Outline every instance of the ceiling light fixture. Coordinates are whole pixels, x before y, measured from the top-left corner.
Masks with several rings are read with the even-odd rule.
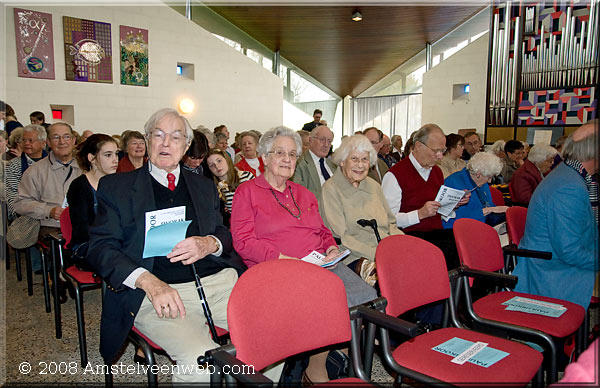
[[[353,12],[352,19],[352,20],[356,22],[362,21],[363,18],[361,13],[357,10]]]
[[[193,101],[191,99],[187,98],[183,98],[179,103],[178,105],[180,112],[184,114],[188,114],[194,111],[195,105]]]

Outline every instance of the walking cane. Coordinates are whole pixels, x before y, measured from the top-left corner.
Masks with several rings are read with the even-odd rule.
[[[216,330],[212,316],[203,288],[200,278],[195,267],[195,263],[192,263],[191,266],[195,280],[196,286],[197,291],[202,305],[203,311],[207,321],[208,326],[214,341],[218,343],[219,345],[223,345],[220,340]]]
[[[357,220],[357,222],[360,226],[364,227],[369,226],[373,229],[378,243],[382,240],[378,231],[377,221],[374,219],[367,220],[365,219],[361,219]]]

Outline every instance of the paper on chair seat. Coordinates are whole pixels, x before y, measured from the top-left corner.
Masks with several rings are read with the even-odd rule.
[[[486,346],[479,345],[480,349],[467,360],[469,362],[486,368],[494,364],[509,355],[509,353]],[[476,344],[476,343],[456,337],[432,348],[432,350],[457,358],[463,353]]]

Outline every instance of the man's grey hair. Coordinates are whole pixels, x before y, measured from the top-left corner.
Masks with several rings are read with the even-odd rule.
[[[491,153],[482,152],[478,152],[470,158],[470,159],[467,163],[467,167],[468,171],[474,174],[480,173],[482,176],[491,177],[498,175],[502,170],[503,166],[500,158],[495,155]]]
[[[500,152],[504,152],[505,140],[498,140],[494,142],[490,148],[490,152],[491,152],[496,155]]]
[[[328,126],[324,125],[320,125],[316,127],[310,132],[310,137],[313,138],[314,138],[317,136],[317,132],[323,128],[327,128],[331,133],[333,136],[334,134],[334,132]]]
[[[58,122],[51,124],[48,128],[47,132],[48,136],[49,136],[52,131],[54,127],[59,126],[64,126],[68,128],[71,134],[73,134],[73,129],[71,125],[65,122]]]
[[[186,142],[189,146],[193,139],[193,131],[191,126],[187,119],[174,109],[170,108],[162,108],[151,115],[145,124],[144,127],[145,134],[147,138],[150,138],[150,134],[160,120],[168,116],[172,116],[180,119],[184,123]]]
[[[287,127],[283,126],[279,126],[269,130],[262,135],[259,142],[258,147],[258,156],[265,156],[271,151],[276,138],[283,136],[291,138],[295,142],[296,146],[296,150],[298,157],[302,152],[302,141],[300,136],[293,130]]]
[[[200,132],[206,136],[209,146],[212,150],[216,145],[216,137],[213,131],[203,125],[198,125],[195,130]]]
[[[563,146],[562,153],[562,158],[576,160],[580,162],[585,162],[596,159],[598,150],[597,151],[596,135],[595,133],[584,138],[579,141],[575,141],[572,139],[573,133],[568,136]],[[590,125],[599,126],[599,120],[595,119],[583,125]]]
[[[421,128],[411,135],[413,139],[413,143],[420,142],[426,145],[430,134],[435,131],[440,131],[443,135],[443,131],[437,124],[433,124],[429,123],[431,124],[426,124],[421,127]]]
[[[558,152],[554,147],[547,145],[534,145],[530,150],[528,156],[528,160],[537,165],[543,162],[549,158],[553,158]]]
[[[35,124],[31,124],[24,127],[23,128],[23,133],[28,132],[37,132],[37,136],[39,141],[45,141],[47,138],[47,132],[45,128],[43,126]]]
[[[337,165],[346,160],[352,151],[363,152],[369,152],[369,165],[374,166],[377,160],[377,153],[368,138],[360,133],[355,135],[346,137],[342,139],[341,144],[334,153],[331,160]]]

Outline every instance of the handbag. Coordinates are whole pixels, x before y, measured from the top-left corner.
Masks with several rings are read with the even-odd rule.
[[[32,218],[28,216],[21,216],[17,218],[8,226],[6,240],[14,249],[22,249],[30,247],[36,244],[38,240],[38,236],[40,228],[40,220]]]

